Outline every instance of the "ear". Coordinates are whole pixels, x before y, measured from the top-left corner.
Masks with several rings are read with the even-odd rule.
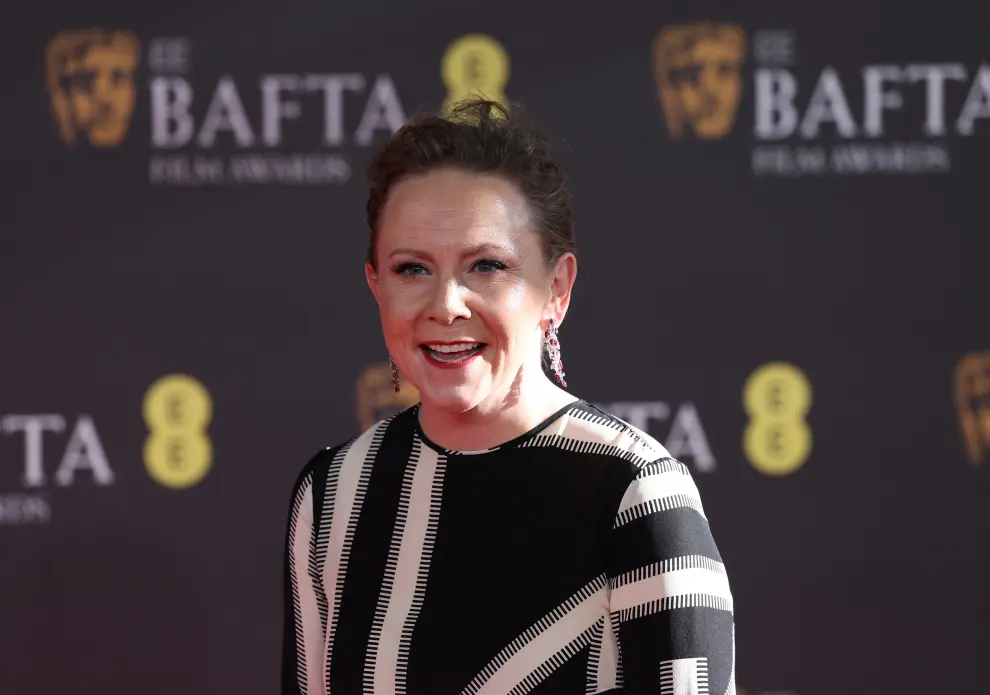
[[[365,270],[366,280],[369,287],[377,302],[380,304],[380,291],[377,271],[372,267],[370,263],[366,262],[365,265]]]
[[[572,290],[577,276],[577,260],[573,253],[568,252],[562,255],[557,261],[550,277],[550,297],[544,317],[544,321],[552,318],[559,326],[563,321],[570,303]]]

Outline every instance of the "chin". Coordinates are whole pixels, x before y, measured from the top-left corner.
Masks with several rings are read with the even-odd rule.
[[[407,362],[412,368],[407,376],[419,392],[421,402],[427,407],[455,414],[467,412],[482,403],[491,394],[492,376],[480,354],[460,365],[439,366],[428,361],[418,350]]]
[[[478,405],[483,399],[485,394],[475,384],[465,384],[458,386],[443,386],[432,384],[425,384],[419,390],[421,402],[431,408],[445,411],[454,414],[459,414],[470,410]]]

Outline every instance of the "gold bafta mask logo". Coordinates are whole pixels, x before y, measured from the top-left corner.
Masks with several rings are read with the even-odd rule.
[[[470,34],[461,37],[448,46],[441,60],[441,77],[447,90],[447,96],[442,107],[445,111],[460,102],[473,96],[493,100],[508,108],[508,100],[504,92],[510,73],[510,60],[508,54],[502,44],[492,37],[480,34]]]
[[[92,29],[60,33],[48,43],[45,51],[46,83],[61,140],[72,147],[82,135],[92,146],[105,147],[119,145],[127,134],[136,99],[136,90],[133,78],[139,59],[139,40],[128,32]]]
[[[697,138],[707,140],[722,138],[732,130],[741,98],[742,86],[741,68],[746,54],[746,38],[743,29],[731,25],[706,23],[667,27],[658,34],[653,45],[653,69],[669,135],[676,140],[684,136],[685,127],[689,127]]]
[[[368,429],[377,422],[418,403],[421,397],[416,388],[400,377],[400,392],[395,392],[392,381],[390,365],[386,363],[372,364],[362,372],[357,381],[357,416],[362,429]]]
[[[955,401],[964,445],[968,460],[975,465],[980,465],[990,458],[990,350],[979,353],[971,353],[962,358],[956,366],[954,384]]]

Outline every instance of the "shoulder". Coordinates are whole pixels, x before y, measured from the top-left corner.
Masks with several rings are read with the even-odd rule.
[[[572,408],[566,421],[561,427],[561,436],[571,440],[570,448],[578,448],[603,454],[612,461],[612,469],[610,477],[614,482],[613,494],[619,498],[636,497],[644,493],[644,489],[649,488],[651,494],[669,494],[696,489],[688,467],[670,455],[664,446],[649,434],[600,408],[581,400]]]
[[[547,434],[564,439],[565,446],[573,450],[599,454],[615,460],[620,467],[633,475],[645,467],[664,460],[672,460],[665,447],[648,434],[598,407],[580,399],[573,404],[564,417],[551,425]]]
[[[367,452],[381,442],[387,430],[402,429],[401,425],[412,422],[414,407],[410,407],[386,419],[380,420],[359,434],[335,445],[322,448],[313,454],[297,475],[293,489],[293,497],[297,498],[316,488],[321,488],[333,469],[339,468],[347,454],[362,455],[358,452]]]

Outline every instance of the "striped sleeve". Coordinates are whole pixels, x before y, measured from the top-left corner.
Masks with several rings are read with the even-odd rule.
[[[666,456],[642,466],[628,484],[613,518],[608,552],[609,608],[616,652],[614,659],[615,687],[623,687],[628,695],[644,693],[667,695],[735,695],[734,678],[735,655],[733,601],[725,569],[709,527],[697,487],[686,466]]]
[[[284,567],[284,615],[281,695],[312,695],[321,691],[322,678],[321,674],[323,647],[325,640],[325,624],[318,606],[326,603],[316,561],[316,531],[314,523],[314,468],[311,463],[299,478],[293,492],[286,536]]]

